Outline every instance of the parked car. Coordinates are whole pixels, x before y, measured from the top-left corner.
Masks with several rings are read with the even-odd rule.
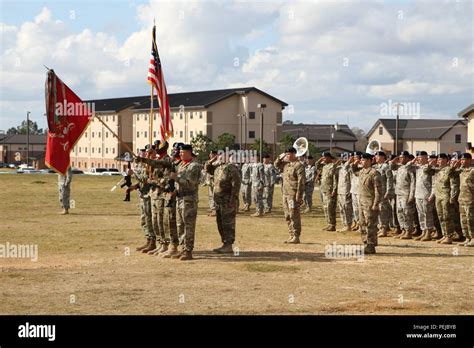
[[[72,172],[74,175],[80,174],[84,174],[85,173],[81,170],[76,168],[74,168],[73,167]]]
[[[91,168],[89,172],[85,172],[85,174],[92,175],[122,175],[117,168]]]
[[[20,167],[22,168],[17,169],[16,173],[19,174],[34,174],[41,173],[41,171],[36,169],[32,167]]]
[[[55,171],[51,169],[44,169],[40,170],[40,173],[43,174],[50,174],[55,173]]]

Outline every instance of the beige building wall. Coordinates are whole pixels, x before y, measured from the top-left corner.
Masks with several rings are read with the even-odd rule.
[[[466,152],[467,134],[467,126],[458,124],[447,132],[442,138],[440,142],[440,153],[451,153],[457,151],[462,152]],[[462,135],[459,143],[456,143],[455,140],[456,134]]]
[[[390,153],[392,153],[394,148],[394,143],[396,142],[392,138],[390,134],[384,126],[380,123],[379,124],[373,133],[368,139],[368,143],[369,143],[373,140],[378,140],[381,144],[383,151]]]
[[[465,118],[464,118],[467,122],[467,142],[470,142],[472,147],[474,147],[474,112],[472,112]],[[474,152],[473,150],[472,150],[471,151],[473,154]]]

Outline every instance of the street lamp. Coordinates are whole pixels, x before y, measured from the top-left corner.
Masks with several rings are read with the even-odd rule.
[[[337,122],[335,125],[331,125],[330,143],[330,145],[329,151],[332,155],[332,144],[334,136],[334,133],[339,130],[338,129],[339,127]]]
[[[28,168],[29,166],[29,146],[30,148],[29,141],[29,137],[30,133],[29,126],[29,116],[31,112],[29,111],[27,111],[27,143],[26,160],[26,164]]]
[[[268,106],[265,104],[259,104],[258,103],[257,108],[259,108],[261,112],[260,127],[260,160],[262,160],[263,156],[263,135],[264,117],[264,109]]]
[[[398,137],[399,129],[399,107],[405,105],[402,103],[395,103],[397,104],[393,104],[397,107],[396,121],[395,128],[395,145],[394,147],[395,155],[398,155],[398,149],[399,135]]]

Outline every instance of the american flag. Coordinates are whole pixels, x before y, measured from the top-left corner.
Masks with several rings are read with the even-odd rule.
[[[172,136],[173,136],[173,125],[171,119],[169,101],[160,59],[156,43],[156,27],[154,24],[152,34],[152,47],[147,80],[155,89],[158,98],[160,115],[161,117],[161,126],[160,128],[162,140],[166,140]]]

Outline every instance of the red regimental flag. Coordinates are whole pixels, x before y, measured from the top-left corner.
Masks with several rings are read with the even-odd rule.
[[[48,134],[45,161],[46,165],[60,174],[65,175],[70,165],[70,152],[80,138],[90,122],[93,112],[93,108],[84,102],[66,85],[57,77],[53,70],[48,70],[45,89],[46,111],[48,126]]]

